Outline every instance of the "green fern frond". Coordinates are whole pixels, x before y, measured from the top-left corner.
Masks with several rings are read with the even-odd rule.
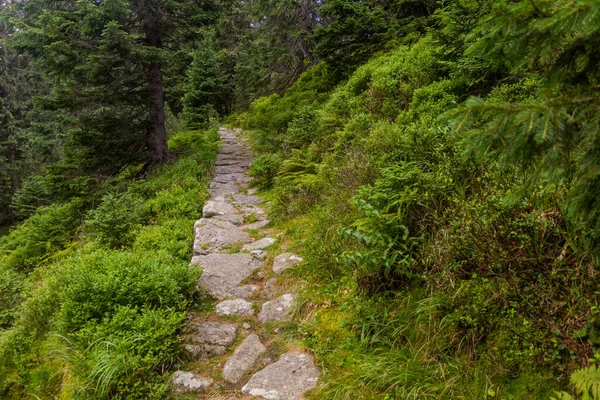
[[[589,367],[580,369],[574,372],[571,376],[570,381],[575,387],[577,391],[581,394],[584,399],[588,398],[594,400],[600,399],[600,368],[594,365]]]

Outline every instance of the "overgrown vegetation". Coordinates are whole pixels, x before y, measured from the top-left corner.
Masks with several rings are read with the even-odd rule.
[[[284,95],[260,99],[235,121],[252,131],[255,147],[262,154],[251,167],[261,187],[270,189],[274,218],[284,224],[307,262],[299,274],[309,277],[312,289],[305,296],[312,311],[309,324],[298,331],[324,364],[326,374],[316,398],[548,398],[560,390],[588,399],[598,381],[593,368],[600,359],[600,335],[595,206],[596,139],[593,121],[598,118],[596,88],[597,63],[592,55],[598,27],[596,2],[491,3],[451,3],[435,12],[436,28],[369,60],[334,89],[327,86],[339,72],[327,62],[306,72]],[[587,370],[590,380],[578,379]],[[570,374],[577,388],[568,386]]]
[[[0,396],[11,398],[163,398],[168,396],[164,373],[177,357],[176,334],[194,297],[194,274],[186,267],[190,256],[191,228],[205,197],[206,175],[215,151],[214,132],[193,131],[171,136],[182,128],[204,130],[220,117],[238,109],[227,121],[251,131],[256,157],[249,170],[271,201],[272,219],[280,223],[306,260],[298,273],[311,283],[303,298],[308,321],[295,332],[315,352],[324,369],[324,379],[314,398],[598,398],[600,350],[598,167],[598,54],[600,1],[383,0],[215,1],[133,2],[125,0],[60,2],[46,0],[0,1],[0,227],[15,225],[0,241]]]
[[[177,334],[182,327],[189,307],[195,301],[198,272],[188,267],[191,255],[192,227],[208,194],[206,190],[216,150],[216,131],[192,131],[178,134],[170,140],[170,150],[181,155],[178,160],[157,170],[146,180],[132,182],[126,179],[113,179],[105,184],[98,205],[77,198],[65,203],[41,208],[23,224],[0,240],[1,296],[0,374],[3,378],[0,387],[0,396],[7,398],[119,398],[162,399],[169,395],[165,373],[180,355]]]

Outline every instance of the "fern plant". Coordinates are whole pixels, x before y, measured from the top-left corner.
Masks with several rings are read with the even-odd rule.
[[[589,367],[580,369],[576,371],[571,375],[570,380],[571,383],[582,400],[596,400],[600,399],[600,369],[595,364]],[[557,397],[553,397],[552,400],[574,400],[575,398],[568,393],[564,392],[556,393]]]

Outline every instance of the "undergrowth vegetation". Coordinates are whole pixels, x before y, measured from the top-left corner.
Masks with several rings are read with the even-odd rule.
[[[170,150],[180,158],[161,167],[145,180],[115,178],[107,181],[94,198],[75,198],[68,202],[42,207],[30,218],[0,239],[0,377],[0,398],[121,398],[162,399],[169,396],[167,371],[180,355],[177,336],[189,308],[195,301],[198,272],[188,267],[192,246],[191,227],[201,212],[217,147],[215,129],[205,132],[186,132],[175,135],[170,141]]]
[[[599,104],[593,94],[596,78],[583,79],[584,64],[558,75],[549,57],[531,65],[515,65],[523,51],[533,58],[542,57],[555,40],[580,52],[570,35],[590,44],[586,29],[566,32],[572,13],[538,14],[528,2],[505,6],[513,13],[510,22],[500,6],[479,29],[458,24],[450,12],[469,12],[450,7],[437,13],[441,28],[369,61],[336,88],[328,88],[328,68],[322,64],[308,71],[284,94],[261,98],[233,121],[250,131],[259,155],[250,170],[272,201],[272,217],[280,222],[306,261],[298,276],[309,277],[310,289],[305,293],[310,321],[298,332],[324,365],[324,383],[313,398],[469,398],[529,399],[580,393],[585,396],[598,379],[570,388],[569,377],[576,370],[600,362],[600,300],[596,239],[596,212],[590,201],[596,195],[595,176],[582,153],[596,151],[594,135],[574,102],[560,105],[553,93],[562,83],[585,103]],[[520,41],[500,55],[498,32],[518,17],[540,26],[535,44]],[[565,29],[550,38],[546,24],[557,24],[560,17]],[[593,16],[597,5],[580,5]],[[560,9],[560,5],[548,2],[548,10]],[[453,41],[459,48],[442,46]]]

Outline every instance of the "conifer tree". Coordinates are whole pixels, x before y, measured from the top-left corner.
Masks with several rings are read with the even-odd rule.
[[[131,0],[73,1],[31,0],[25,4],[22,17],[19,21],[21,33],[16,37],[17,47],[22,51],[33,56],[54,92],[40,103],[45,109],[68,110],[77,120],[68,133],[62,162],[64,173],[69,176],[90,175],[99,178],[112,174],[133,163],[145,164],[145,171],[169,159],[165,126],[164,89],[163,66],[176,49],[195,32],[193,28],[211,21],[212,1],[198,5],[192,0]]]

